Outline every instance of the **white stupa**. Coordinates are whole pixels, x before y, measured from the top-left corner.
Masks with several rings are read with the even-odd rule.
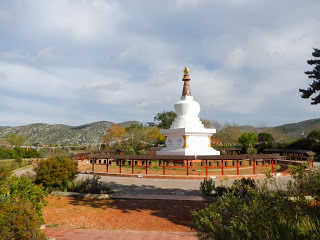
[[[178,102],[174,106],[177,116],[171,126],[170,129],[160,130],[160,133],[166,137],[166,147],[155,153],[158,155],[180,155],[184,156],[197,155],[220,155],[220,152],[215,150],[211,147],[211,135],[217,131],[214,129],[208,129],[204,127],[198,116],[200,112],[200,104],[194,100],[191,94],[189,83],[190,79],[189,74],[189,69],[185,66],[184,73],[184,77],[183,79],[184,83],[182,96]]]

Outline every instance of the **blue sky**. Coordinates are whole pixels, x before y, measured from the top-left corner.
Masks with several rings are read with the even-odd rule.
[[[121,122],[131,120],[150,122],[158,112],[173,110],[173,105],[181,97],[183,69],[186,64],[190,70],[192,95],[201,105],[200,117],[221,122],[271,126],[319,117],[320,106],[310,106],[310,100],[301,99],[298,89],[307,87],[310,82],[304,72],[311,68],[305,61],[311,58],[312,48],[320,48],[320,0],[258,0],[163,0],[159,1],[145,0],[126,1],[100,0],[1,0],[0,8],[0,126],[14,126],[40,122],[54,124],[78,125],[96,121]]]

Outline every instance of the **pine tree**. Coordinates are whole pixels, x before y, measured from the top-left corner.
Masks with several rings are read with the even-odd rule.
[[[299,93],[300,91],[302,93],[301,97],[304,98],[310,98],[312,94],[316,94],[318,95],[313,98],[311,98],[311,104],[315,105],[320,103],[320,49],[315,49],[314,47],[314,52],[311,54],[317,59],[311,59],[306,62],[310,65],[314,65],[314,69],[311,71],[306,71],[305,74],[307,74],[310,79],[313,79],[313,83],[309,85],[310,86],[306,89],[299,89]]]

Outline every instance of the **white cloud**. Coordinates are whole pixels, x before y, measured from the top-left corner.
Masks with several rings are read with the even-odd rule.
[[[225,113],[236,118],[241,115],[243,119],[258,113],[256,122],[263,120],[267,122],[270,116],[291,102],[297,106],[289,110],[292,115],[294,111],[317,115],[315,108],[297,104],[300,100],[298,87],[307,87],[308,80],[304,73],[309,67],[305,61],[311,58],[312,47],[317,47],[320,37],[318,29],[320,18],[317,12],[320,5],[315,1],[300,2],[287,0],[283,2],[267,1],[238,0],[216,1],[203,0],[165,1],[154,2],[146,0],[142,0],[137,3],[96,0],[88,1],[84,0],[76,1],[67,0],[47,1],[33,0],[27,3],[21,2],[19,7],[13,0],[11,9],[0,11],[0,23],[2,11],[17,16],[8,25],[9,32],[1,31],[2,40],[0,70],[6,77],[0,75],[1,91],[11,92],[18,96],[33,96],[40,99],[47,98],[71,104],[66,110],[78,109],[87,116],[82,121],[101,117],[107,120],[122,121],[130,119],[149,120],[158,112],[173,109],[173,105],[180,97],[182,89],[182,70],[186,64],[190,69],[191,83],[191,91],[208,118],[215,118],[215,112]],[[60,112],[67,119],[79,121],[76,117]],[[270,107],[273,103],[273,99],[278,99],[276,106]],[[288,114],[284,113],[278,119],[284,119]],[[289,3],[292,10],[286,11]]]
[[[46,34],[49,35],[55,35],[63,37],[71,38],[73,41],[83,43],[102,41],[111,36],[117,29],[117,25],[121,20],[125,18],[125,14],[121,11],[120,6],[117,2],[111,1],[96,0],[88,1],[84,0],[76,1],[68,1],[62,0],[48,1],[34,0],[26,6],[30,12],[30,19],[27,23]]]
[[[85,88],[90,89],[102,89],[106,88],[107,89],[113,86],[114,85],[112,81],[103,81],[105,82],[91,83],[85,86]]]
[[[13,50],[11,51],[7,51],[0,53],[0,57],[5,58],[3,59],[14,60],[19,60],[26,59],[27,57],[27,56],[22,54],[17,50]]]
[[[53,52],[51,48],[46,48],[41,50],[36,54],[35,59],[38,61],[45,61],[53,59],[54,55],[53,56]]]
[[[235,70],[240,68],[243,66],[244,66],[246,56],[246,52],[244,49],[240,48],[237,48],[233,49],[229,56],[228,55],[226,61],[225,65],[227,65],[224,67],[228,68],[235,69]]]

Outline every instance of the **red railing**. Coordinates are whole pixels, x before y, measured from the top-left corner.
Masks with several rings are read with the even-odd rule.
[[[131,160],[116,160],[106,159],[102,160],[94,159],[89,161],[92,165],[92,172],[95,172],[95,165],[106,165],[106,172],[109,173],[110,171],[110,166],[113,162],[118,168],[118,173],[123,174],[122,168],[124,167],[131,166],[131,174],[135,174],[135,168],[144,168],[145,175],[148,175],[148,168],[156,166],[162,168],[162,175],[166,175],[166,169],[186,169],[185,175],[190,175],[190,169],[195,169],[194,164],[198,164],[196,169],[204,170],[206,176],[208,176],[208,170],[213,169],[221,169],[221,175],[225,175],[225,169],[236,169],[236,175],[240,175],[240,169],[247,169],[252,167],[252,174],[256,174],[257,168],[264,168],[271,167],[271,172],[274,173],[275,159],[259,160],[255,159],[241,160],[181,160],[172,161],[168,160],[137,160],[139,159]],[[246,166],[243,164],[246,163]]]

